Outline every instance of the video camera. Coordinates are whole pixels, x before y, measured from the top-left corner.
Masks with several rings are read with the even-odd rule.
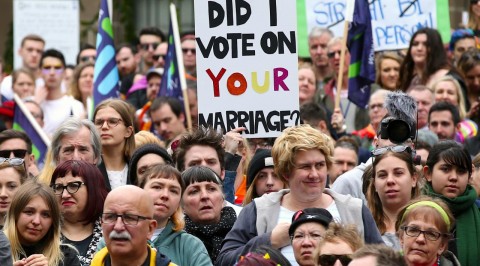
[[[381,131],[380,129],[382,139],[388,139],[392,142],[396,144],[401,144],[410,138],[410,139],[414,140],[416,135],[416,128],[410,125],[405,121],[391,117],[385,117],[381,122]]]

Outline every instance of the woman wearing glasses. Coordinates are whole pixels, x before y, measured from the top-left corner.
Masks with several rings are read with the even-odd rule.
[[[56,168],[52,176],[51,185],[56,196],[57,201],[64,218],[61,228],[61,234],[63,242],[70,244],[76,248],[79,252],[78,257],[82,266],[89,266],[102,235],[100,218],[107,192],[102,174],[95,165],[82,161],[69,160],[62,163]]]
[[[355,225],[344,225],[337,223],[331,223],[324,235],[323,240],[321,240],[313,254],[317,266],[347,266],[352,259],[351,256],[355,251],[363,247],[364,243],[359,235]]]
[[[12,200],[11,207],[7,215],[4,231],[10,243],[14,265],[19,266],[35,265],[36,266],[75,266],[80,265],[76,250],[69,245],[61,244],[60,235],[60,229],[62,216],[54,194],[50,188],[44,184],[33,181],[28,181],[19,188]]]
[[[472,173],[472,161],[470,156],[466,150],[459,144],[454,141],[441,141],[435,145],[431,149],[424,168],[424,175],[427,181],[424,188],[427,195],[441,199],[448,204],[454,215],[456,220],[456,227],[450,228],[454,235],[454,241],[449,242],[448,249],[454,253],[458,258],[462,265],[477,265],[480,260],[480,233],[480,212],[478,207],[475,203],[477,196],[477,192],[469,183]]]
[[[296,262],[302,266],[314,266],[314,260],[313,253],[321,240],[333,218],[328,210],[320,208],[308,208],[297,211],[292,217],[292,222],[289,229],[289,233],[292,243],[293,250]]]
[[[107,190],[109,191],[121,185],[130,184],[128,177],[128,163],[135,148],[134,129],[134,112],[133,107],[124,101],[119,99],[109,99],[100,103],[96,108],[94,112],[93,119],[101,139],[102,149],[102,161],[99,167],[105,178]]]
[[[13,197],[16,192],[20,186],[22,184],[27,180],[27,174],[24,163],[24,160],[19,158],[6,158],[0,157],[0,228],[3,228],[4,222],[11,203]]]
[[[396,235],[395,225],[398,213],[402,207],[412,199],[419,195],[418,178],[415,167],[413,163],[412,151],[410,147],[402,146],[388,146],[371,151],[374,157],[372,166],[373,172],[366,195],[368,206],[371,211],[377,226],[385,243],[390,247],[396,250],[401,250],[399,241]]]
[[[79,101],[83,103],[85,110],[90,110],[91,106],[88,106],[94,103],[92,102],[88,103],[88,101],[92,101],[93,84],[94,64],[95,63],[87,61],[79,65],[74,69],[73,78],[70,85],[68,83],[69,89],[69,94]]]
[[[452,237],[450,232],[454,226],[455,220],[447,205],[441,200],[423,196],[415,200],[410,201],[407,205],[402,208],[398,214],[396,225],[397,233],[401,243],[405,260],[409,266],[424,265],[449,265],[453,266],[466,265],[477,265],[478,261],[473,264],[460,264],[455,256],[448,250],[448,244]]]

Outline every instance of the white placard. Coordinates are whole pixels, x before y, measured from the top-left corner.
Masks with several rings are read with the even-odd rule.
[[[218,130],[228,131],[241,126],[246,127],[245,137],[277,137],[285,128],[299,123],[298,68],[297,58],[296,9],[295,1],[287,0],[235,0],[202,1],[195,1],[195,29],[197,40],[197,74],[199,125],[212,126]]]
[[[15,50],[14,64],[15,68],[21,67],[22,61],[16,52],[19,48],[21,44],[21,40],[28,34],[36,34],[41,36],[46,42],[45,49],[53,48],[57,49],[63,53],[67,64],[76,64],[76,57],[79,50],[79,28],[80,24],[79,15],[79,0],[14,0],[13,10],[14,18],[14,52]]]
[[[403,0],[377,0],[370,4],[370,9],[372,21],[372,29],[375,51],[401,49],[408,48],[411,37],[419,28],[428,27],[433,28],[437,28],[437,7],[436,0],[423,0],[419,1]],[[306,12],[307,16],[308,32],[315,26],[329,28],[334,32],[335,36],[343,36],[343,20],[346,7],[346,0],[306,0]],[[400,14],[405,11],[403,15]]]

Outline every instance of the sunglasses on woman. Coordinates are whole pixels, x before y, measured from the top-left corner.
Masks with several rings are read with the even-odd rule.
[[[319,256],[319,265],[324,266],[333,266],[336,262],[338,260],[341,262],[342,266],[346,266],[351,262],[352,258],[350,256],[352,255],[345,254],[341,255],[329,254],[323,254]]]

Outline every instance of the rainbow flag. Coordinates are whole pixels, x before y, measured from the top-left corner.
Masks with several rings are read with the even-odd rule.
[[[107,0],[101,0],[98,23],[98,30],[96,43],[97,57],[94,69],[94,79],[93,102],[92,107],[88,111],[90,119],[93,113],[93,109],[102,101],[109,98],[118,98],[119,82],[119,76],[115,58],[115,51],[113,39],[113,32],[110,18],[107,4]]]
[[[161,84],[160,89],[157,96],[164,96],[173,97],[178,99],[183,102],[183,97],[179,71],[178,65],[179,66],[174,39],[172,22],[172,18],[171,16],[168,37],[168,45],[167,54],[165,58],[165,66]]]
[[[24,105],[20,98],[15,94],[14,97],[15,102],[14,115],[14,120],[13,129],[25,132],[28,135],[32,142],[32,154],[34,154],[37,161],[39,165],[43,165],[46,154],[50,145],[50,141],[36,121],[28,110]]]

